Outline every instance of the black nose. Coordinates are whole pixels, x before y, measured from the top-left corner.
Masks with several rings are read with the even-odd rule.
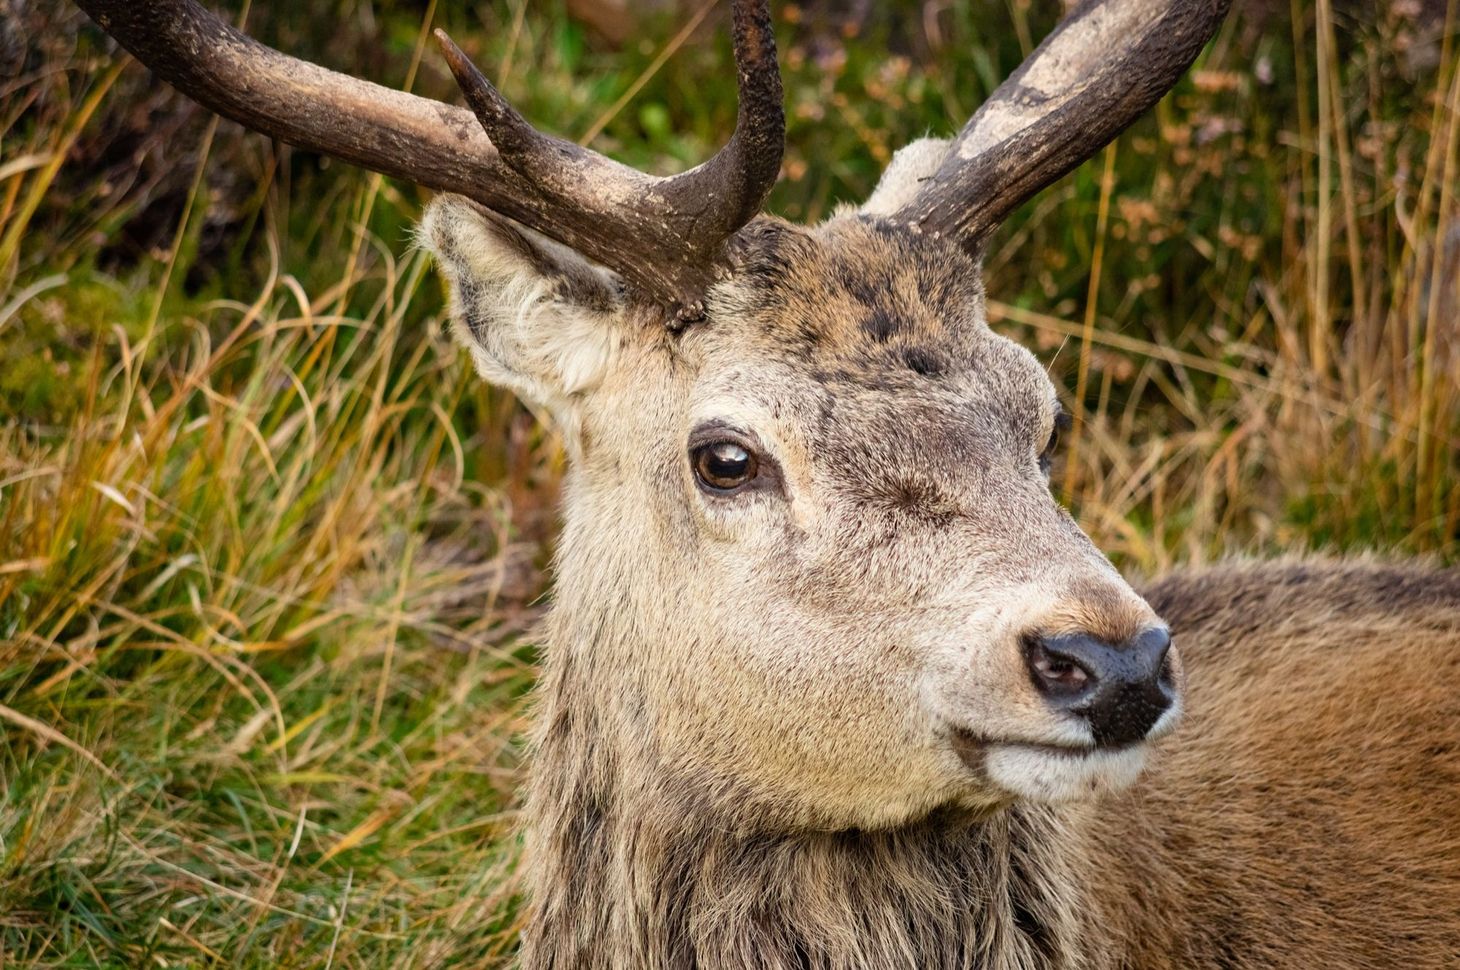
[[[1035,685],[1052,706],[1086,717],[1098,746],[1118,747],[1142,740],[1175,700],[1176,692],[1168,656],[1172,640],[1164,628],[1151,628],[1122,644],[1113,645],[1086,634],[1053,636],[1027,635],[1024,641],[1026,660]]]

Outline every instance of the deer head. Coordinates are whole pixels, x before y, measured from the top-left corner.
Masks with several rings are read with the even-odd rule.
[[[701,801],[748,826],[887,827],[948,804],[983,811],[1015,799],[1060,800],[1132,780],[1148,743],[1178,718],[1180,669],[1163,624],[1050,496],[1045,474],[1062,422],[1056,392],[1035,357],[987,326],[978,260],[992,231],[1017,205],[1098,150],[1166,92],[1217,28],[1230,0],[1084,0],[950,141],[920,140],[899,152],[870,200],[811,228],[757,215],[778,170],[784,129],[767,0],[733,0],[741,104],[734,136],[708,163],[674,178],[655,179],[531,129],[444,36],[443,47],[472,113],[343,77],[263,48],[186,0],[79,0],[97,21],[155,71],[212,109],[279,138],[448,192],[430,206],[420,232],[449,283],[455,333],[482,375],[546,409],[562,428],[572,455],[544,682],[543,746],[588,729],[599,788],[624,771],[649,790],[687,779]]]

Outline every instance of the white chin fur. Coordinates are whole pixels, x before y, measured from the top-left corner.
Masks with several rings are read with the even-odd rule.
[[[1091,751],[1087,753],[1062,753],[1021,745],[1001,745],[990,748],[986,755],[986,771],[993,782],[1010,793],[1024,800],[1047,803],[1070,801],[1121,790],[1130,786],[1140,774],[1146,760],[1146,746],[1140,745],[1117,751]]]

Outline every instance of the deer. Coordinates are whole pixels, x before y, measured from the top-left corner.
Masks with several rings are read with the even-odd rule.
[[[980,266],[994,230],[1020,204],[1099,150],[1175,85],[1222,23],[1230,0],[1081,0],[951,139],[919,139],[897,152],[869,199],[807,227],[761,213],[780,168],[785,126],[769,0],[731,0],[739,101],[734,134],[705,164],[657,178],[532,128],[443,33],[440,46],[469,107],[439,104],[301,62],[259,44],[190,0],[77,0],[97,23],[152,71],[213,111],[275,138],[438,191],[418,230],[446,281],[453,333],[481,375],[541,409],[561,432],[570,457],[525,790],[527,910],[518,958],[523,968],[1104,970],[1455,967],[1460,946],[1460,573],[1413,563],[1295,557],[1191,567],[1136,586],[1122,576],[1050,493],[1048,465],[1064,424],[1057,392],[1035,355],[989,326]]]

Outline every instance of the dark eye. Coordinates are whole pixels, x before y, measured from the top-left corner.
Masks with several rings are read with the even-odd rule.
[[[758,463],[754,454],[735,442],[722,440],[695,446],[690,453],[696,478],[702,487],[715,492],[728,492],[733,491],[753,480],[758,472]]]
[[[1060,411],[1055,418],[1049,439],[1039,457],[1040,470],[1047,476],[1049,475],[1054,457],[1058,450],[1062,432],[1068,429],[1073,421],[1065,411]]]

